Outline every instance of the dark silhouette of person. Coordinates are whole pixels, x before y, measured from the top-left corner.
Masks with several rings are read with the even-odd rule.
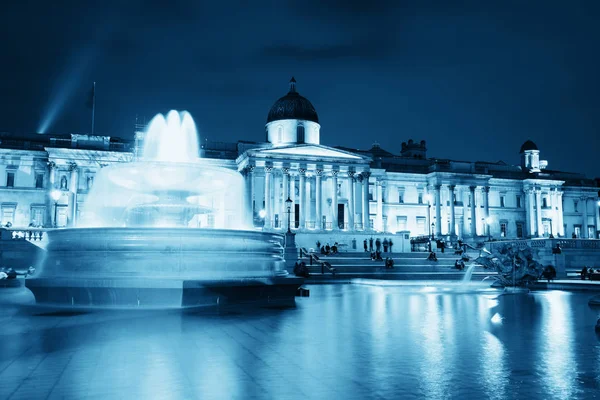
[[[438,261],[437,257],[435,253],[436,252],[430,252],[429,257],[428,255],[428,260],[431,261]]]
[[[381,249],[381,241],[378,237],[375,242],[377,252],[378,250],[378,253]]]
[[[331,250],[331,248],[329,244],[328,244],[325,246],[326,254],[330,254]]]
[[[586,266],[584,266],[581,271],[581,280],[585,280],[586,279],[588,274],[588,270]]]
[[[392,253],[392,249],[393,243],[392,239],[389,239],[389,252]]]
[[[388,247],[389,243],[387,239],[388,238],[384,238],[383,243],[383,251],[384,253],[388,251]]]
[[[364,239],[364,251],[367,252],[368,252],[368,250],[367,239]]]
[[[443,253],[445,252],[445,242],[442,240],[438,240],[438,244],[437,242],[439,248],[442,254]]]
[[[572,237],[573,239],[577,238],[577,236],[575,232],[572,233]]]
[[[374,238],[370,237],[369,242],[369,251],[371,251],[372,253],[373,249],[373,239]]]

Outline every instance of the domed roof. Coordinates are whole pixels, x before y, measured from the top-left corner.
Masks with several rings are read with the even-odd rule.
[[[524,151],[533,150],[539,150],[537,146],[533,141],[529,140],[528,140],[521,146],[520,153],[523,153]]]
[[[287,95],[277,100],[268,113],[267,123],[279,120],[291,119],[306,120],[318,123],[318,116],[316,111],[310,101],[296,92],[295,86],[296,82],[293,76],[290,82],[290,90]]]

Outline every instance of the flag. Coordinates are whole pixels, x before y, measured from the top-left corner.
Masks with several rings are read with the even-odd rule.
[[[88,94],[88,97],[86,101],[86,107],[92,109],[94,108],[95,98],[95,83],[90,90]]]

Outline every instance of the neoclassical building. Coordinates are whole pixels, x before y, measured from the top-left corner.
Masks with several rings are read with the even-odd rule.
[[[309,100],[299,94],[292,77],[288,93],[276,101],[267,114],[266,141],[261,143],[242,141],[235,143],[201,141],[199,156],[218,164],[238,171],[245,177],[247,209],[256,229],[285,232],[289,226],[300,238],[322,234],[358,237],[377,233],[394,234],[401,231],[414,237],[430,235],[467,239],[482,237],[511,238],[558,236],[599,239],[599,181],[578,174],[551,170],[534,142],[528,140],[520,147],[520,164],[513,165],[502,162],[475,162],[427,157],[426,142],[409,140],[398,144],[398,151],[386,151],[376,144],[365,150],[322,145],[318,114]],[[31,226],[57,227],[76,226],[78,219],[85,211],[85,200],[98,169],[113,163],[128,162],[138,157],[145,135],[140,127],[131,141],[111,137],[76,134],[66,135],[13,135],[0,132],[0,189],[1,223],[20,228]],[[55,200],[50,194],[59,191],[61,195]]]

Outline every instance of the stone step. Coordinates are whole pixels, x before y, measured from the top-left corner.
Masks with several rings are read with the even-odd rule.
[[[387,271],[378,271],[374,272],[337,273],[334,275],[327,273],[323,275],[311,273],[310,277],[305,280],[305,283],[317,283],[321,282],[326,283],[332,281],[348,281],[359,278],[389,280],[407,280],[430,281],[439,281],[443,280],[458,281],[464,279],[464,272],[429,273],[402,273]],[[473,272],[471,279],[472,282],[479,282],[488,277],[495,276],[497,273],[483,273]],[[493,280],[489,278],[490,286]]]
[[[409,267],[401,266],[396,266],[392,269],[386,269],[381,263],[376,265],[365,265],[349,266],[345,265],[341,266],[332,266],[337,272],[342,273],[370,272],[385,271],[401,273],[464,273],[464,271],[459,271],[450,266],[424,266],[426,267],[418,266]],[[321,273],[321,267],[314,265],[307,267],[311,273]],[[479,267],[473,272],[492,273],[492,272]],[[326,273],[327,269],[325,269]]]

